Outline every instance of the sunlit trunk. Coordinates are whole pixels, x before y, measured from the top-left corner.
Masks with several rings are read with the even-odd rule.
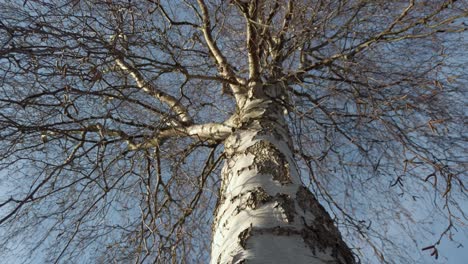
[[[291,137],[288,130],[281,105],[264,96],[248,100],[240,111],[237,130],[225,142],[226,161],[222,173],[222,185],[214,222],[211,263],[354,263],[352,254],[343,241],[331,218],[310,192],[301,182],[293,156]]]

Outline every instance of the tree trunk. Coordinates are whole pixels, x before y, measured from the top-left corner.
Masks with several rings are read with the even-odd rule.
[[[222,174],[222,184],[214,221],[211,263],[341,263],[346,264],[355,263],[352,253],[343,241],[339,232],[328,214],[311,193],[301,182],[293,154],[291,137],[283,115],[284,108],[267,95],[248,98],[238,112],[236,131],[225,142],[225,151],[226,159]]]

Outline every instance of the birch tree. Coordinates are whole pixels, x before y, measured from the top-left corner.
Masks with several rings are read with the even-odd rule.
[[[423,256],[444,257],[439,246],[466,231],[466,181],[464,164],[466,83],[466,3],[456,1],[272,0],[84,1],[0,1],[0,91],[0,256],[7,259],[53,263],[373,263],[417,263]]]

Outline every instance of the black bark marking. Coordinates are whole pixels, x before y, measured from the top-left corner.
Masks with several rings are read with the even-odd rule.
[[[241,232],[239,233],[238,237],[240,246],[244,249],[246,249],[246,247],[247,239],[251,236],[252,226],[248,227],[250,228],[247,228]]]
[[[331,218],[323,206],[321,206],[312,193],[306,187],[300,187],[297,193],[297,201],[300,208],[306,212],[310,212],[315,218],[309,225],[303,217],[305,227],[302,231],[302,235],[305,242],[313,251],[315,255],[316,249],[317,249],[323,252],[328,248],[332,248],[332,255],[341,262],[338,264],[355,264],[353,253],[352,252],[343,241],[338,229],[334,224]]]
[[[244,255],[245,252],[242,251],[238,253],[233,256],[230,263],[233,264],[241,264],[246,263],[245,256],[244,257],[245,253]]]
[[[256,187],[256,188],[240,194],[231,198],[231,203],[245,195],[248,195],[246,201],[237,206],[236,211],[237,214],[244,210],[248,208],[255,209],[264,204],[271,201],[273,197],[268,194],[264,189],[260,187]]]
[[[272,197],[262,188],[260,187],[256,187],[251,193],[250,191],[250,195],[245,203],[246,205],[247,206],[253,209],[255,209],[264,204],[270,201],[271,201]]]
[[[277,194],[274,199],[278,204],[278,205],[274,207],[280,207],[283,209],[286,216],[288,222],[291,223],[294,221],[294,216],[296,215],[295,204],[294,200],[288,195],[286,194]]]
[[[242,203],[236,207],[236,214],[248,208],[254,210],[265,204],[272,202],[277,204],[273,207],[282,209],[285,215],[288,223],[294,222],[294,217],[296,214],[295,203],[293,199],[289,195],[281,193],[275,195],[274,197],[268,194],[262,187],[257,187],[253,189],[235,196],[231,199],[231,203],[245,195],[247,196],[247,199]]]
[[[271,234],[279,236],[301,235],[301,232],[296,229],[297,228],[291,227],[287,227],[275,226],[277,227],[265,228],[253,228],[250,232],[251,236],[267,234]]]
[[[263,174],[268,174],[273,176],[273,180],[280,182],[282,184],[286,184],[291,183],[290,169],[285,156],[271,143],[267,141],[261,140],[247,148],[247,153],[251,153],[254,157],[253,165],[257,166],[258,173]]]
[[[244,258],[243,260],[243,254],[241,253],[237,253],[239,254],[234,255],[232,259],[231,264],[242,264],[246,263],[245,260]]]

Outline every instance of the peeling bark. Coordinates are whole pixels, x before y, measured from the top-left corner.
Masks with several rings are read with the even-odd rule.
[[[222,172],[222,184],[213,226],[212,263],[339,263],[346,264],[355,263],[352,253],[343,241],[331,218],[309,190],[302,185],[297,167],[294,161],[291,139],[283,114],[283,110],[281,106],[260,93],[251,96],[240,110],[238,128],[225,141],[226,162]]]

